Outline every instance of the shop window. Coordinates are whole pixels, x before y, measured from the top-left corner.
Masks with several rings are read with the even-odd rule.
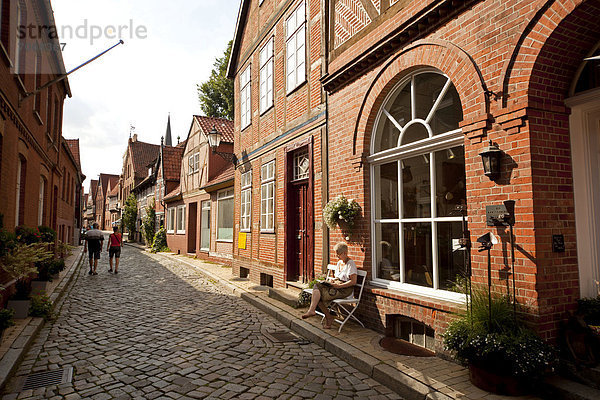
[[[233,232],[234,196],[233,188],[219,192],[217,195],[217,240],[226,241],[233,241]]]
[[[372,201],[374,256],[373,274],[375,282],[388,286],[427,292],[428,288],[435,290],[447,290],[451,288],[459,275],[464,272],[464,258],[457,241],[462,237],[461,216],[455,212],[457,205],[466,204],[464,139],[459,126],[462,116],[462,107],[456,90],[449,78],[439,72],[427,71],[414,74],[401,81],[384,102],[378,115],[371,147]]]

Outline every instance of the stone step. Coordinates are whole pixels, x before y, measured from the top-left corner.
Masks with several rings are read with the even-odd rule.
[[[285,304],[294,308],[297,308],[298,304],[298,298],[300,290],[296,288],[276,288],[278,289],[273,288],[269,288],[268,295],[269,297],[284,303]]]
[[[600,399],[600,390],[585,385],[574,381],[559,377],[553,377],[546,381],[547,385],[545,398],[560,400],[596,400]]]

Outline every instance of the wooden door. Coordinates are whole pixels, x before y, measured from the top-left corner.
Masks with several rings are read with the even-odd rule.
[[[189,203],[188,219],[187,238],[188,240],[187,253],[196,253],[196,242],[197,220],[197,204],[197,202]]]
[[[291,231],[292,258],[288,270],[287,279],[292,281],[301,280],[304,282],[308,280],[310,276],[308,254],[308,203],[307,199],[308,187],[307,181],[302,183],[296,183],[291,185],[290,195],[291,205],[290,225]]]

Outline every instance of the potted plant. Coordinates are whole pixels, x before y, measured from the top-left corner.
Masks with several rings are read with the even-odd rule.
[[[360,213],[361,208],[355,200],[351,199],[349,200],[342,194],[327,203],[323,210],[323,215],[325,222],[329,228],[333,229],[336,225],[339,226],[342,231],[351,231],[355,223],[355,219]]]
[[[10,277],[16,281],[15,286],[16,292],[13,299],[9,300],[7,307],[15,310],[15,318],[26,318],[29,310],[29,292],[30,288],[28,278],[32,275],[37,272],[35,263],[42,262],[50,258],[52,255],[47,249],[47,243],[41,243],[40,242],[27,244],[20,243],[1,257],[0,258],[0,266]]]
[[[509,395],[519,395],[527,393],[533,386],[551,367],[555,359],[553,350],[515,315],[512,304],[503,296],[492,295],[491,308],[487,291],[475,288],[471,300],[471,307],[451,322],[443,336],[445,348],[453,352],[456,359],[469,367],[470,378],[473,384],[487,391]]]

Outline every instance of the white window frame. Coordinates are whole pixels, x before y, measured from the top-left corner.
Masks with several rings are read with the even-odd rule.
[[[241,184],[240,207],[240,232],[251,232],[252,198],[252,172],[251,170],[241,174]]]
[[[167,233],[172,234],[176,233],[175,232],[175,213],[176,207],[169,207],[167,210]]]
[[[432,214],[426,218],[402,218],[402,204],[403,188],[402,179],[399,179],[398,186],[399,215],[397,219],[371,219],[371,243],[376,243],[376,224],[391,223],[397,223],[399,227],[399,241],[401,247],[403,242],[403,223],[416,223],[423,222],[431,224],[433,271],[433,287],[429,287],[406,283],[404,259],[401,252],[400,261],[400,282],[385,280],[377,276],[377,254],[379,246],[373,246],[372,263],[372,278],[371,282],[375,285],[408,293],[426,296],[430,298],[464,304],[465,300],[464,294],[453,292],[439,288],[439,274],[437,262],[437,251],[438,245],[437,224],[441,222],[458,222],[463,220],[460,216],[452,217],[436,217],[436,187],[435,152],[457,146],[464,145],[464,136],[460,128],[442,134],[432,135],[427,139],[374,153],[375,149],[376,134],[371,137],[371,155],[367,159],[370,165],[371,205],[371,215],[375,217],[377,204],[375,196],[377,192],[376,183],[376,168],[381,165],[396,161],[399,169],[398,176],[402,176],[401,160],[420,155],[429,158],[430,172],[430,186]],[[417,120],[415,109],[415,93],[411,87],[412,120],[407,122],[402,128],[385,109],[391,98],[409,81],[414,82],[414,77],[421,73],[432,72],[432,69],[424,69],[411,75],[397,84],[384,101],[376,120],[374,132],[378,132],[377,125],[388,118],[402,131],[408,126],[411,121]],[[438,106],[451,82],[447,75],[440,74],[448,78],[448,82],[438,97],[426,121],[418,120],[427,124]],[[402,137],[402,133],[398,139],[400,145]]]
[[[44,203],[46,186],[46,182],[44,177],[42,176],[40,179],[39,199],[38,202],[38,226],[43,225],[43,219]]]
[[[211,237],[211,223],[212,225],[211,218],[212,220],[211,213],[211,200],[201,201],[201,210],[200,233],[200,251],[210,251]],[[207,211],[208,219],[209,219],[208,224],[208,247],[202,247],[203,230],[202,225],[205,221],[204,220],[204,212]]]
[[[306,15],[305,2],[302,2],[290,15],[286,20],[285,24],[286,28],[286,89],[288,94],[306,81]]]
[[[232,200],[232,208],[234,205],[234,188],[229,188],[231,189],[226,189],[221,191],[217,193],[217,216],[216,220],[217,234],[216,240],[220,242],[233,242],[233,233],[231,239],[223,238],[219,238],[220,228],[219,209],[221,205],[220,203],[225,200]],[[231,216],[232,230],[233,231],[233,216]]]
[[[176,217],[176,224],[175,228],[176,230],[176,234],[185,234],[186,232],[185,226],[186,222],[185,217],[186,219],[186,206],[184,205],[180,205],[176,207],[177,212]],[[181,223],[181,228],[180,226]]]
[[[273,94],[274,78],[273,74],[274,62],[274,39],[272,36],[260,51],[260,57],[259,55],[260,63],[260,114],[264,113],[273,107]]]
[[[261,232],[270,233],[274,233],[275,197],[275,160],[262,164],[261,169]]]
[[[196,152],[188,156],[188,175],[194,174],[195,173],[199,171],[199,152]]]
[[[240,118],[241,130],[245,129],[245,128],[251,124],[251,65],[248,65],[244,71],[240,75]]]

